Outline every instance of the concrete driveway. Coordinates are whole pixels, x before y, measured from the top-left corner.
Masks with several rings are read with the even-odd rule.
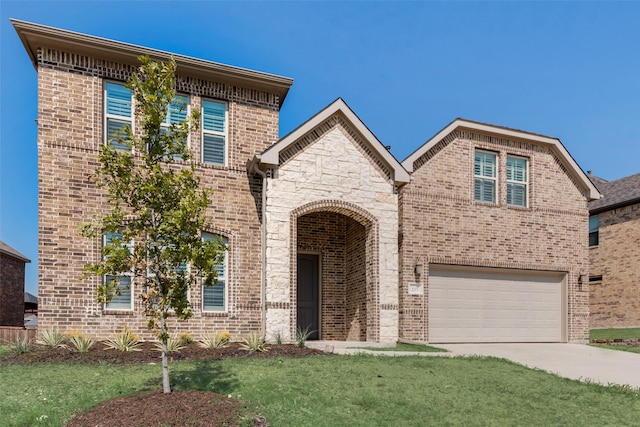
[[[635,388],[640,388],[640,354],[614,350],[603,349],[581,344],[557,344],[546,343],[542,344],[444,344],[435,346],[449,350],[452,356],[462,356],[477,355],[504,358],[529,367],[544,370],[566,378],[595,382],[605,385],[614,384],[629,385]]]

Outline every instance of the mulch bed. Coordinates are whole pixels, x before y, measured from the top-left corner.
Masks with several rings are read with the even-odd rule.
[[[190,390],[165,394],[160,391],[135,394],[116,398],[99,404],[87,411],[78,411],[65,426],[68,427],[150,427],[167,426],[176,427],[199,426],[248,426],[261,427],[269,425],[268,420],[253,411],[249,403],[211,392]],[[103,343],[96,343],[88,352],[80,353],[67,348],[34,347],[30,352],[12,355],[0,361],[0,365],[22,364],[26,365],[43,363],[96,364],[108,363],[113,364],[161,363],[161,353],[153,343],[142,343],[139,347],[140,351],[122,352],[111,349],[105,349]],[[171,361],[183,360],[187,361],[216,360],[231,358],[256,358],[297,357],[328,354],[319,350],[298,347],[294,345],[268,345],[268,352],[250,352],[241,348],[238,343],[231,343],[228,347],[220,349],[205,349],[193,343],[176,352],[170,354]]]

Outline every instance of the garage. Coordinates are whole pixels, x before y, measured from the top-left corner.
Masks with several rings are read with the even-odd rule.
[[[429,267],[428,288],[428,299],[429,343],[500,342],[566,342],[566,307],[565,274],[557,272],[543,272],[523,270],[484,268],[472,268],[449,266],[433,266]]]

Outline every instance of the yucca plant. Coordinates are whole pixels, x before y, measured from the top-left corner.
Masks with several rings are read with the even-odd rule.
[[[310,327],[308,326],[304,328],[300,328],[299,325],[296,330],[296,343],[298,347],[303,348],[305,347],[306,342],[309,337],[314,331],[310,330]]]
[[[220,332],[212,333],[205,335],[199,343],[200,346],[204,348],[223,348],[227,346],[229,342],[230,338],[230,333],[227,331],[222,331]]]
[[[112,349],[119,350],[124,352],[133,351],[140,351],[138,347],[140,343],[139,338],[136,334],[127,327],[125,327],[122,333],[116,334],[104,342],[106,346],[105,349]]]
[[[241,348],[247,350],[251,352],[255,351],[260,352],[264,352],[268,350],[265,343],[265,337],[257,332],[251,332],[247,337],[243,338],[243,342],[241,344]]]
[[[83,353],[88,351],[94,344],[93,339],[81,333],[72,333],[68,338],[69,341],[77,351]]]
[[[43,345],[56,348],[65,348],[66,346],[64,343],[66,339],[66,335],[58,329],[45,329],[38,334],[36,341],[37,344]]]
[[[22,339],[18,337],[16,337],[16,339],[12,342],[10,346],[11,350],[18,354],[26,353],[30,351],[32,346],[30,341],[29,338],[24,338]]]
[[[183,342],[180,338],[168,337],[167,340],[167,349],[168,353],[177,352],[184,348]],[[156,342],[155,345],[156,346],[158,350],[162,351],[162,343],[160,342]]]

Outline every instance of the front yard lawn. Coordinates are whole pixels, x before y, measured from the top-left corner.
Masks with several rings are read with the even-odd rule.
[[[608,328],[604,329],[590,329],[590,339],[619,339],[636,338],[640,338],[640,328]]]
[[[192,362],[176,362],[171,365],[175,389],[207,390],[253,402],[252,409],[265,416],[271,426],[348,426],[501,425],[635,425],[640,411],[640,392],[623,387],[607,387],[565,379],[496,358],[391,357],[358,355],[354,356],[314,356],[298,358],[281,357],[266,359],[242,358]],[[103,400],[140,391],[160,389],[160,366],[145,364],[119,366],[106,364],[91,365],[33,364],[29,365],[8,365],[0,367],[0,413],[3,425],[14,426],[61,425],[78,408],[88,408]]]

